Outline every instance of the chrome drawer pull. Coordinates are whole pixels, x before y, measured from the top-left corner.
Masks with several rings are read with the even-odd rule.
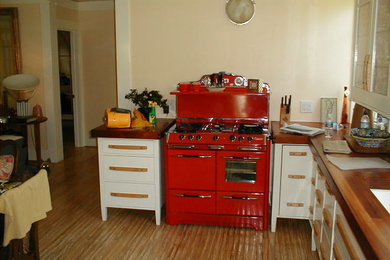
[[[246,197],[230,196],[221,196],[222,198],[227,199],[234,199],[249,200],[258,200],[261,198],[253,197]]]
[[[264,151],[267,149],[264,147],[238,147],[239,150],[243,150],[254,151]]]
[[[181,197],[186,197],[201,198],[210,198],[213,196],[209,195],[198,195],[182,194],[173,194],[174,196]]]
[[[209,149],[220,150],[224,149],[224,146],[222,145],[208,145],[208,147]]]
[[[135,194],[125,193],[121,193],[111,192],[110,195],[113,196],[118,197],[122,197],[139,198],[147,198],[150,196],[147,194]]]
[[[192,155],[180,154],[176,154],[178,155],[173,155],[171,156],[177,157],[192,158],[210,158],[213,156],[211,155]]]
[[[172,148],[177,148],[188,149],[192,149],[196,147],[193,145],[172,145]]]
[[[127,167],[122,167],[114,166],[110,166],[109,169],[115,171],[123,171],[140,172],[147,172],[148,170],[148,168],[143,168]]]
[[[136,150],[147,150],[147,146],[143,146],[127,145],[108,145],[108,148],[115,149],[119,149]]]
[[[288,175],[288,178],[295,179],[305,179],[306,178],[305,175],[295,175],[292,174]]]
[[[224,156],[221,158],[228,159],[242,159],[255,160],[259,160],[264,158],[258,157],[246,157],[230,156]]]

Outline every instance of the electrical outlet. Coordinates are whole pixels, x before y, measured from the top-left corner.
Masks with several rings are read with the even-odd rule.
[[[313,101],[309,100],[303,100],[299,103],[301,103],[300,110],[303,113],[312,113],[313,111]]]

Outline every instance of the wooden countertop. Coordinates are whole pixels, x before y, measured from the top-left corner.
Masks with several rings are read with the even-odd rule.
[[[327,158],[322,149],[322,144],[325,139],[323,134],[312,137],[281,133],[279,127],[279,122],[272,122],[272,131],[274,139],[274,143],[301,144],[310,144],[313,155],[317,162],[321,170],[325,175],[328,183],[347,219],[355,236],[368,259],[389,259],[390,253],[390,215],[387,211],[371,192],[370,189],[374,188],[381,189],[390,189],[390,169],[370,169],[348,170],[341,170],[331,163]],[[357,157],[380,157],[390,162],[390,154],[374,154],[352,153],[348,155],[341,154],[336,156]],[[344,139],[344,135],[348,135],[348,129],[344,129],[339,131],[333,131],[334,136],[331,139]],[[298,122],[299,124],[316,127],[321,127],[321,123],[306,122],[308,123]]]
[[[158,139],[162,138],[165,132],[175,123],[175,119],[158,118],[156,125],[152,127],[142,128],[107,128],[104,124],[91,130],[91,137],[99,137],[120,138],[129,138],[152,139]]]
[[[390,169],[369,169],[347,170],[341,170],[334,165],[327,159],[325,154],[322,149],[322,144],[325,138],[323,134],[310,138],[313,155],[316,159],[321,170],[325,175],[329,184],[355,235],[363,251],[366,255],[368,259],[389,259],[390,253],[390,215],[387,211],[371,192],[370,189],[374,188],[381,189],[390,189]],[[372,154],[352,153],[348,155],[336,155],[346,157],[380,157],[390,162],[390,155],[380,154]],[[342,139],[348,130],[337,131],[333,139]]]

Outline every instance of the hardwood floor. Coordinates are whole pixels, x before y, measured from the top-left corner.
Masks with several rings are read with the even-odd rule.
[[[53,210],[48,213],[48,217],[39,223],[40,253],[41,259],[169,259],[194,259],[199,260],[218,259],[318,259],[316,252],[310,251],[310,227],[308,221],[290,220],[278,220],[277,233],[240,228],[188,225],[168,226],[163,218],[161,226],[155,226],[154,212],[118,209],[109,209],[108,222],[101,221],[100,206],[97,149],[92,147],[85,148],[75,148],[67,152],[67,158],[60,163],[52,164],[49,178],[52,198]]]

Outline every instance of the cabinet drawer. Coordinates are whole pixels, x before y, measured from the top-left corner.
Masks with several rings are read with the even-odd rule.
[[[323,223],[325,232],[327,235],[329,239],[329,244],[330,242],[331,234],[333,233],[335,210],[336,201],[334,196],[331,192],[329,186],[326,181],[325,185],[324,196],[323,221]]]
[[[345,218],[341,210],[337,205],[335,220],[335,257],[337,253],[343,257],[340,259],[366,259],[362,251]]]
[[[108,180],[111,181],[125,181],[145,183],[154,183],[154,176],[155,170],[154,163],[155,159],[148,157],[137,157],[117,156],[108,155],[102,156],[101,167],[101,175],[104,181]]]
[[[140,156],[151,155],[155,154],[153,142],[158,142],[158,140],[133,139],[124,138],[98,138],[99,153],[110,154],[135,155]]]
[[[227,192],[217,192],[217,197],[216,212],[217,214],[232,215],[255,216],[264,216],[264,193],[249,193]]]
[[[289,169],[293,171],[298,171],[294,173],[296,174],[300,174],[311,175],[313,157],[309,147],[305,145],[306,146],[283,146],[283,168]]]
[[[215,203],[216,199],[215,196],[215,192],[210,191],[198,190],[169,190],[167,200],[167,211],[174,212],[200,213],[215,214]]]
[[[104,182],[103,196],[105,203],[107,207],[133,208],[146,209],[155,209],[155,186],[153,185],[140,184],[118,183]]]
[[[311,178],[309,178],[305,175],[287,174],[286,176],[282,176],[282,186],[280,202],[280,215],[288,217],[309,217],[309,209],[311,189]]]

